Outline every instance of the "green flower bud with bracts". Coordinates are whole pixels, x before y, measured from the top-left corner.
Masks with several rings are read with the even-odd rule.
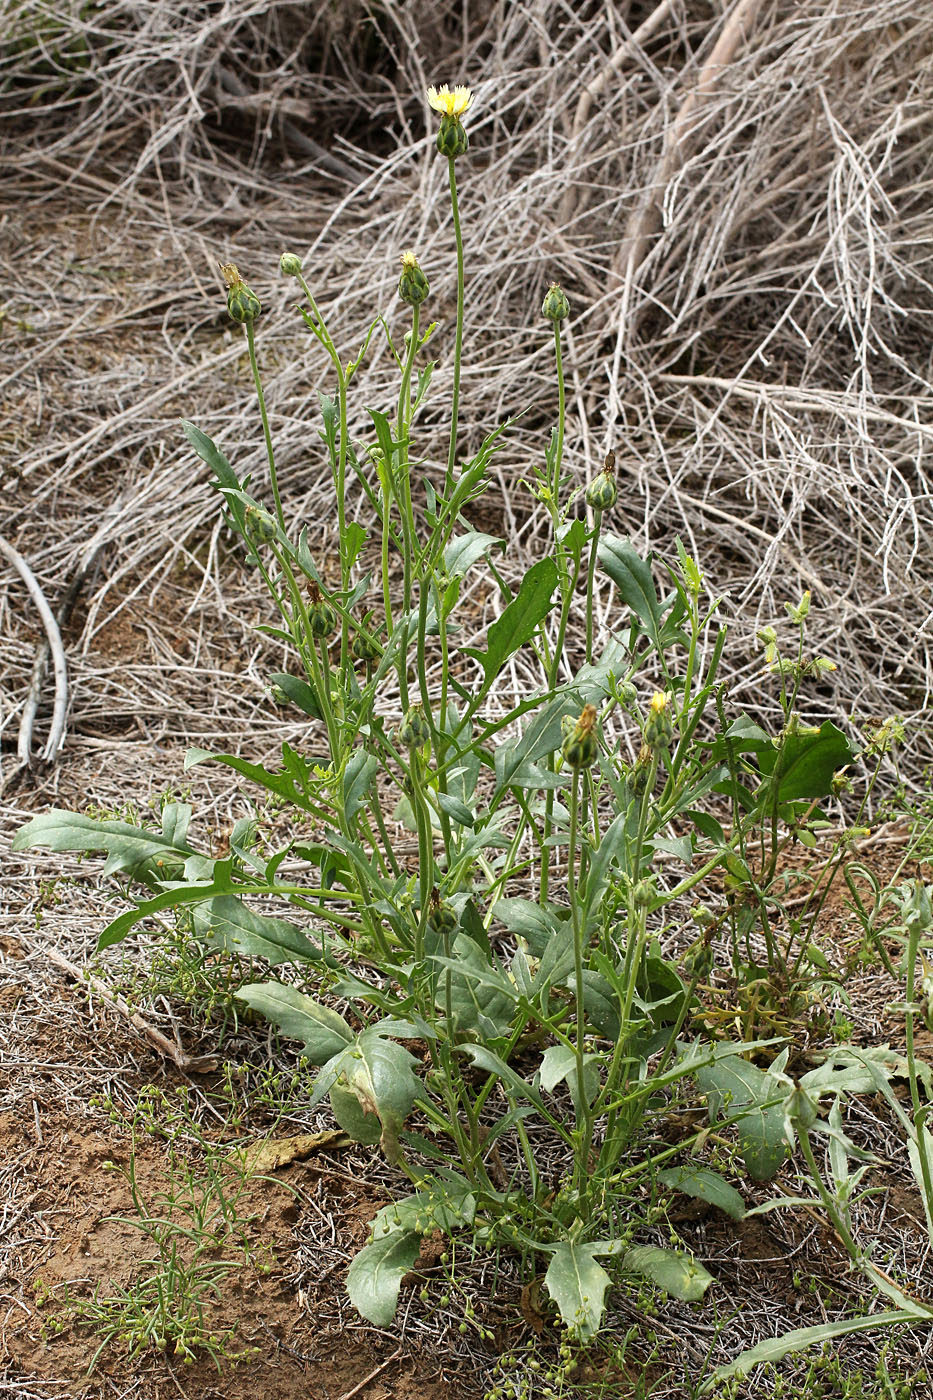
[[[276,525],[272,516],[259,505],[248,505],[245,512],[245,529],[250,539],[268,542],[276,537]]]
[[[457,927],[458,921],[456,913],[450,904],[442,900],[438,890],[433,888],[430,897],[427,918],[427,925],[434,931],[440,933],[450,933]]]
[[[357,632],[351,644],[351,653],[354,658],[366,662],[371,662],[379,659],[382,654],[382,649],[377,642]]]
[[[307,587],[309,598],[308,618],[310,632],[314,638],[325,638],[333,634],[337,626],[337,615],[334,609],[323,597],[317,584],[314,580],[309,580]]]
[[[704,940],[700,939],[693,943],[687,950],[683,958],[683,965],[685,973],[691,978],[696,977],[697,981],[701,981],[708,976],[712,969],[713,963],[713,951]]]
[[[573,769],[584,769],[590,767],[596,759],[598,748],[598,742],[595,730],[597,711],[595,706],[587,703],[576,722],[564,738],[561,752],[566,763]]]
[[[642,796],[647,791],[650,775],[653,752],[649,744],[642,744],[636,762],[630,773],[630,783],[635,796]]]
[[[432,86],[427,89],[427,96],[430,107],[442,115],[436,143],[438,151],[449,158],[456,158],[466,153],[469,146],[469,139],[460,119],[473,103],[473,93],[468,87],[458,86],[452,90],[445,84],[438,89]]]
[[[423,708],[420,703],[414,703],[406,712],[398,731],[398,740],[406,748],[420,748],[429,742],[431,737],[431,729]]]
[[[401,300],[412,306],[420,305],[427,297],[429,290],[429,283],[423,271],[420,267],[414,252],[409,250],[401,255],[402,271],[398,286],[398,294]]]
[[[648,877],[640,880],[635,884],[632,893],[633,904],[637,908],[651,908],[657,897],[657,888],[653,879]]]
[[[650,703],[648,716],[645,726],[645,739],[648,745],[659,748],[669,748],[673,737],[673,723],[670,712],[670,698],[665,692],[655,692]]]
[[[570,310],[568,299],[557,282],[551,284],[545,296],[542,306],[542,316],[556,324],[567,318]]]
[[[252,323],[262,311],[260,301],[242,279],[235,265],[231,264],[221,265],[221,270],[228,288],[227,297],[227,305],[228,313],[233,321],[239,324]]]
[[[588,486],[585,495],[586,502],[593,510],[602,512],[609,509],[615,504],[618,492],[615,476],[615,453],[610,451],[606,457],[603,470]]]
[[[289,276],[297,277],[301,275],[302,271],[302,264],[300,259],[296,255],[289,253],[282,253],[280,261],[280,267],[283,274]]]

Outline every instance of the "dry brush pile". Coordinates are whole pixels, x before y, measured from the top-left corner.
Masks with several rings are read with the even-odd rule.
[[[327,7],[270,0],[3,3],[0,7],[0,163],[4,172],[5,366],[0,382],[6,539],[29,560],[53,606],[93,555],[81,647],[86,658],[102,620],[133,597],[145,601],[156,662],[118,683],[89,669],[73,713],[131,717],[142,689],[167,729],[204,737],[240,724],[226,664],[206,628],[254,583],[227,560],[211,494],[196,487],[176,418],[196,414],[241,466],[263,461],[239,343],[224,326],[217,260],[235,255],[267,305],[259,335],[285,491],[325,535],[334,514],[313,418],[326,375],[320,350],[297,332],[276,267],[282,245],[302,255],[333,325],[347,327],[347,356],[374,297],[393,313],[398,253],[411,245],[433,278],[439,389],[449,386],[453,295],[444,172],[427,141],[423,90],[431,80],[469,80],[477,92],[462,202],[474,367],[463,381],[468,451],[501,418],[524,408],[495,463],[502,494],[488,519],[534,554],[540,511],[521,483],[531,459],[542,452],[553,410],[548,335],[526,330],[549,280],[559,279],[570,297],[568,464],[582,484],[615,448],[622,488],[613,527],[662,552],[681,534],[739,629],[750,633],[808,587],[814,594],[813,644],[840,662],[816,703],[829,715],[922,714],[930,689],[930,368],[933,27],[909,0],[683,3],[405,5],[358,0]],[[12,749],[30,678],[24,596],[17,591],[4,616],[4,749]],[[161,637],[155,600],[184,564],[183,664]],[[257,643],[231,618],[227,639],[241,666],[253,670]],[[377,354],[367,370],[374,404],[390,367]],[[907,740],[918,764],[930,748],[918,725]],[[762,704],[752,646],[745,685]]]

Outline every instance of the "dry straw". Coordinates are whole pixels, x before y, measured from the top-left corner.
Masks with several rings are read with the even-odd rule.
[[[219,5],[62,2],[37,24],[34,6],[0,0],[0,161],[4,185],[5,358],[0,383],[5,537],[30,564],[53,608],[104,532],[79,638],[71,637],[74,727],[136,726],[145,697],[145,731],[207,739],[251,729],[274,739],[284,725],[262,702],[262,651],[232,614],[259,619],[254,583],[226,553],[213,498],[198,485],[176,419],[193,414],[244,467],[262,472],[262,444],[238,342],[223,327],[215,264],[235,257],[265,305],[257,331],[287,508],[318,523],[334,517],[322,451],[310,423],[327,366],[287,310],[288,289],[275,274],[281,246],[298,251],[349,359],[373,301],[392,307],[400,250],[413,246],[431,281],[439,394],[451,391],[452,231],[422,94],[429,83],[469,81],[477,93],[460,201],[470,290],[461,454],[501,417],[525,408],[496,463],[497,487],[475,518],[536,556],[540,511],[519,483],[554,417],[548,338],[535,316],[548,282],[559,279],[573,306],[566,347],[570,397],[565,463],[583,486],[615,448],[619,495],[607,524],[663,551],[680,533],[738,626],[749,633],[807,587],[813,590],[812,645],[840,663],[821,700],[827,714],[922,716],[931,688],[930,359],[933,30],[910,0],[704,4],[500,5],[304,4],[235,0]],[[8,747],[31,686],[28,603],[10,570],[0,620],[6,697],[0,724]],[[127,655],[117,677],[100,648],[100,629],[116,610],[144,633],[143,657]],[[751,646],[741,686],[750,705],[767,704]],[[378,354],[367,369],[369,401],[380,406],[390,367]],[[428,409],[420,442],[436,463],[445,456]],[[916,771],[929,739],[917,725],[908,740]],[[476,597],[478,634],[499,602]],[[347,510],[365,517],[362,495]]]

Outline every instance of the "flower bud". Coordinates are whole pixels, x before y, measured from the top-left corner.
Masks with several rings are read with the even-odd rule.
[[[231,263],[220,267],[228,288],[227,297],[227,305],[228,313],[233,321],[239,324],[249,324],[257,318],[261,310],[260,301],[242,279],[235,265]]]
[[[367,662],[378,660],[382,654],[382,650],[378,643],[357,632],[351,644],[351,654],[355,659]]]
[[[542,316],[556,324],[565,319],[569,314],[570,309],[568,299],[557,282],[551,284],[542,304]]]
[[[458,116],[443,114],[436,140],[437,149],[441,155],[454,159],[466,153],[469,146],[469,137]]]
[[[309,598],[308,618],[309,622],[309,630],[314,638],[325,638],[331,635],[335,631],[337,624],[337,615],[334,609],[322,596],[319,588],[314,580],[309,580],[307,587]]]
[[[280,267],[283,274],[289,276],[297,277],[301,275],[302,271],[302,265],[301,261],[295,254],[289,253],[282,253],[280,261]]]
[[[429,291],[429,283],[418,263],[415,253],[410,250],[401,255],[402,271],[398,286],[398,294],[401,300],[412,306],[418,306],[425,300]]]
[[[435,887],[431,892],[427,917],[427,924],[434,931],[440,933],[450,933],[457,927],[458,919],[454,910],[448,902],[442,900],[438,891]]]
[[[673,724],[670,713],[670,700],[668,695],[662,692],[655,692],[650,704],[644,732],[646,742],[653,747],[669,749],[673,736]]]
[[[597,715],[596,707],[588,703],[584,708],[579,718],[567,732],[562,745],[562,754],[566,763],[573,769],[582,769],[590,767],[595,760],[598,750],[597,736],[594,731]]]
[[[653,879],[647,877],[638,881],[635,885],[632,892],[633,905],[637,908],[651,908],[657,896],[657,889]]]
[[[415,703],[409,707],[398,730],[398,740],[405,748],[418,748],[428,743],[431,737],[431,731],[429,722],[420,703]]]
[[[248,505],[245,512],[245,525],[247,533],[251,538],[264,542],[274,539],[276,535],[276,525],[272,516],[260,506],[254,505]]]
[[[591,481],[586,490],[585,497],[586,503],[593,509],[600,512],[610,509],[616,502],[618,492],[614,472],[614,454],[610,453],[607,457],[606,464],[602,472]]]

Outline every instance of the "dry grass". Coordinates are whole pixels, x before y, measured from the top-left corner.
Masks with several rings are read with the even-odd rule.
[[[0,60],[8,366],[0,381],[8,534],[56,598],[95,534],[108,542],[79,647],[86,656],[102,620],[133,595],[151,608],[173,570],[187,564],[185,622],[204,689],[224,688],[198,619],[217,616],[232,629],[232,580],[210,495],[197,487],[174,421],[184,412],[218,435],[240,468],[262,472],[260,441],[237,338],[223,325],[216,259],[235,255],[268,305],[259,335],[289,503],[307,520],[332,519],[329,482],[310,419],[326,377],[321,357],[286,311],[289,290],[273,277],[281,245],[301,253],[349,354],[375,306],[393,312],[397,251],[412,244],[432,278],[441,400],[449,384],[453,278],[444,168],[426,141],[422,89],[430,79],[467,77],[479,90],[461,180],[469,295],[464,450],[518,405],[526,409],[498,460],[498,519],[521,558],[535,552],[539,518],[519,480],[530,457],[541,452],[555,411],[550,348],[537,308],[548,280],[559,277],[574,304],[567,349],[573,392],[566,461],[578,481],[595,472],[608,445],[620,455],[623,488],[612,527],[664,552],[679,532],[701,560],[740,636],[779,613],[782,599],[814,589],[814,644],[840,661],[834,688],[815,701],[828,714],[922,713],[931,692],[928,421],[933,32],[908,1],[721,5],[433,6],[429,23],[398,3],[311,8],[280,2],[6,5]],[[29,665],[15,621],[3,657],[10,678],[10,726]],[[390,365],[375,355],[362,398],[384,406]],[[737,639],[738,686],[758,703],[757,662]],[[426,456],[440,448],[428,413],[423,425]],[[911,752],[926,759],[929,741],[915,729]],[[200,728],[181,704],[172,726]],[[217,729],[232,718],[218,699]]]

